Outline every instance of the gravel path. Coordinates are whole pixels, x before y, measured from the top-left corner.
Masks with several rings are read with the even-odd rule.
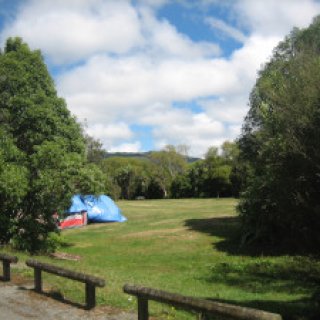
[[[35,293],[32,289],[34,285],[25,283],[21,284],[4,283],[0,283],[0,319],[13,320],[37,319],[56,320],[82,320],[86,319],[91,320],[137,320],[137,314],[127,313],[107,307],[97,307],[93,310],[89,311],[58,301],[44,295]]]

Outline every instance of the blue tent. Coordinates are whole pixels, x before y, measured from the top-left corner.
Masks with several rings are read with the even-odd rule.
[[[121,211],[117,205],[116,205],[112,199],[105,195],[101,195],[97,197],[92,195],[74,195],[72,198],[72,202],[71,207],[66,211],[69,213],[74,213],[83,211],[87,211],[88,217],[89,222],[123,222],[127,220],[121,213]]]

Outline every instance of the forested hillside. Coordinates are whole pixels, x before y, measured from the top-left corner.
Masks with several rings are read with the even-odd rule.
[[[179,147],[167,146],[162,150],[158,151],[153,151],[141,154],[112,154],[110,157],[107,152],[105,157],[101,158],[98,165],[103,172],[108,192],[113,198],[130,199],[141,198],[141,197],[150,199],[161,198],[180,198],[203,197],[223,197],[238,196],[241,185],[244,178],[238,164],[238,148],[235,143],[225,142],[221,150],[214,147],[210,148],[206,154],[204,159],[199,159],[191,158],[180,152]]]

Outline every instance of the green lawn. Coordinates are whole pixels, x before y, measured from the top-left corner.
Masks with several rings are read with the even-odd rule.
[[[105,278],[107,283],[105,288],[97,290],[98,304],[106,304],[125,309],[135,309],[136,301],[122,292],[122,286],[126,283],[148,286],[181,294],[233,303],[281,313],[288,319],[318,319],[319,306],[316,299],[320,276],[320,262],[307,257],[275,256],[266,256],[250,254],[242,250],[236,237],[238,222],[235,210],[236,199],[189,199],[180,200],[120,201],[118,204],[129,221],[123,223],[95,224],[79,229],[67,230],[62,233],[68,245],[58,251],[81,256],[80,261],[53,260],[47,257],[35,257],[38,259]],[[46,274],[44,281],[70,298],[80,302],[83,298],[82,284]],[[164,319],[190,319],[195,317],[180,313],[177,315],[174,309],[157,304],[151,304],[151,312]],[[32,275],[31,270],[21,271],[26,275]]]

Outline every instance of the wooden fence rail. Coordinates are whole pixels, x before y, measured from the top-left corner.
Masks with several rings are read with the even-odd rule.
[[[18,258],[16,256],[12,256],[5,254],[1,253],[0,256],[0,261],[2,261],[3,267],[3,276],[1,277],[3,281],[10,281],[11,277],[10,268],[10,264],[12,263],[16,263],[18,262]]]
[[[41,272],[43,271],[63,277],[70,279],[79,281],[85,283],[86,305],[87,309],[91,309],[96,306],[96,302],[95,287],[105,287],[105,280],[97,277],[78,272],[73,271],[49,264],[40,262],[39,261],[30,259],[26,261],[26,265],[30,267],[34,268],[34,283],[36,292],[42,292],[42,279]]]
[[[282,320],[281,315],[245,307],[238,306],[230,304],[189,297],[150,288],[131,285],[128,284],[123,287],[123,291],[128,294],[136,296],[138,300],[138,320],[149,320],[148,304],[148,300],[151,300],[175,306],[188,311],[195,311],[204,316],[207,315],[224,316],[232,319],[255,320]]]

